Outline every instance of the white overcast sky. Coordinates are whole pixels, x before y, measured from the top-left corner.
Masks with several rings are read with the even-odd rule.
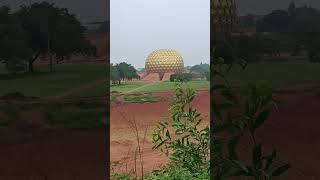
[[[116,63],[125,61],[133,65],[137,68],[144,67],[145,59],[153,50],[166,48],[177,50],[184,58],[185,65],[193,65],[201,62],[205,63],[209,63],[210,51],[210,0],[111,0],[110,5],[110,18],[111,28],[110,32],[111,42],[111,62]]]

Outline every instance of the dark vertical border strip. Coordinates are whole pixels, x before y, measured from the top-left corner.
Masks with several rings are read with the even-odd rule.
[[[106,8],[108,12],[107,13],[108,26],[107,27],[107,51],[106,61],[107,65],[107,72],[106,76],[107,82],[106,103],[107,104],[106,109],[107,107],[106,114],[106,141],[105,145],[106,151],[105,149],[106,157],[106,165],[105,163],[106,171],[106,179],[110,179],[110,82],[110,58],[110,20],[111,22],[110,13],[110,0],[107,0],[107,6]]]
[[[214,144],[213,137],[213,129],[214,115],[212,111],[211,104],[212,100],[213,101],[212,97],[213,98],[211,87],[213,84],[213,78],[210,78],[210,180],[213,180],[213,162],[212,157],[214,156],[213,149],[213,142]],[[215,0],[210,0],[210,77],[212,77],[212,73],[211,68],[212,70],[213,50],[213,44],[214,40],[213,31],[213,17],[212,19],[213,11],[213,1]]]

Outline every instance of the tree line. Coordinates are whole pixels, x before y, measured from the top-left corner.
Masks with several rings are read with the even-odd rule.
[[[238,36],[233,37],[227,44],[221,43],[216,43],[216,56],[223,57],[227,63],[228,62],[233,61],[235,55],[239,58],[244,59],[248,62],[253,62],[259,59],[258,55],[265,54],[271,56],[280,56],[281,53],[287,53],[294,56],[304,51],[308,52],[309,60],[313,62],[320,62],[319,53],[320,55],[320,10],[308,6],[296,7],[295,3],[291,2],[287,9],[280,9],[274,10],[270,13],[265,15],[255,15],[251,14],[244,16],[238,18],[238,22],[236,26],[242,28],[255,27],[256,33],[250,36],[246,35]]]
[[[28,70],[33,73],[34,69],[34,62],[38,60],[40,56],[45,56],[49,57],[50,63],[50,69],[52,72],[52,61],[54,57],[58,61],[70,58],[71,55],[85,55],[92,56],[96,55],[97,49],[85,38],[84,33],[86,29],[76,17],[75,15],[69,13],[68,9],[57,7],[54,3],[43,2],[39,3],[34,3],[28,6],[24,5],[14,12],[7,6],[0,7],[0,61],[8,65],[12,64],[16,65],[18,63],[27,64]]]

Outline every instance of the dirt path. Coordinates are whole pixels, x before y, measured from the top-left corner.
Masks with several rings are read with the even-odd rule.
[[[146,84],[136,88],[123,93],[124,94],[128,94],[138,90],[152,85],[156,83],[149,83],[147,84]]]

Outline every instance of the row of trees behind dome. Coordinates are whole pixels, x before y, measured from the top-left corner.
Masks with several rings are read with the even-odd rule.
[[[132,65],[125,62],[120,62],[122,63],[114,64],[110,63],[110,79],[112,83],[112,84],[116,84],[120,85],[122,81],[129,80],[129,81],[135,79],[140,79],[140,75],[139,77],[138,72]],[[187,67],[186,66],[186,71],[185,73],[181,73],[173,74],[170,76],[170,81],[178,80],[183,81],[189,81],[193,79],[205,79],[209,81],[210,79],[210,65],[201,63],[193,66]],[[144,69],[141,70],[144,71]]]
[[[58,7],[55,4],[46,2],[39,3],[35,3],[28,6],[22,6],[14,12],[9,7],[5,6],[0,7],[0,61],[6,64],[8,69],[12,68],[13,70],[18,67],[17,65],[26,65],[31,73],[34,71],[34,62],[38,60],[40,56],[45,56],[50,58],[50,69],[52,72],[52,59],[63,60],[68,58],[73,55],[80,55],[93,56],[96,54],[97,48],[94,46],[86,39],[84,34],[86,29],[77,18],[66,9]]]
[[[266,57],[278,57],[284,54],[291,56],[306,56],[312,62],[320,62],[320,10],[307,6],[298,7],[292,2],[287,9],[275,10],[268,14],[264,15],[256,15],[250,14],[245,16],[239,17],[235,29],[236,32],[232,38],[228,43],[216,43],[216,48],[215,57],[224,57],[225,61],[228,62],[232,61],[236,57],[244,59],[248,62],[253,62]]]

